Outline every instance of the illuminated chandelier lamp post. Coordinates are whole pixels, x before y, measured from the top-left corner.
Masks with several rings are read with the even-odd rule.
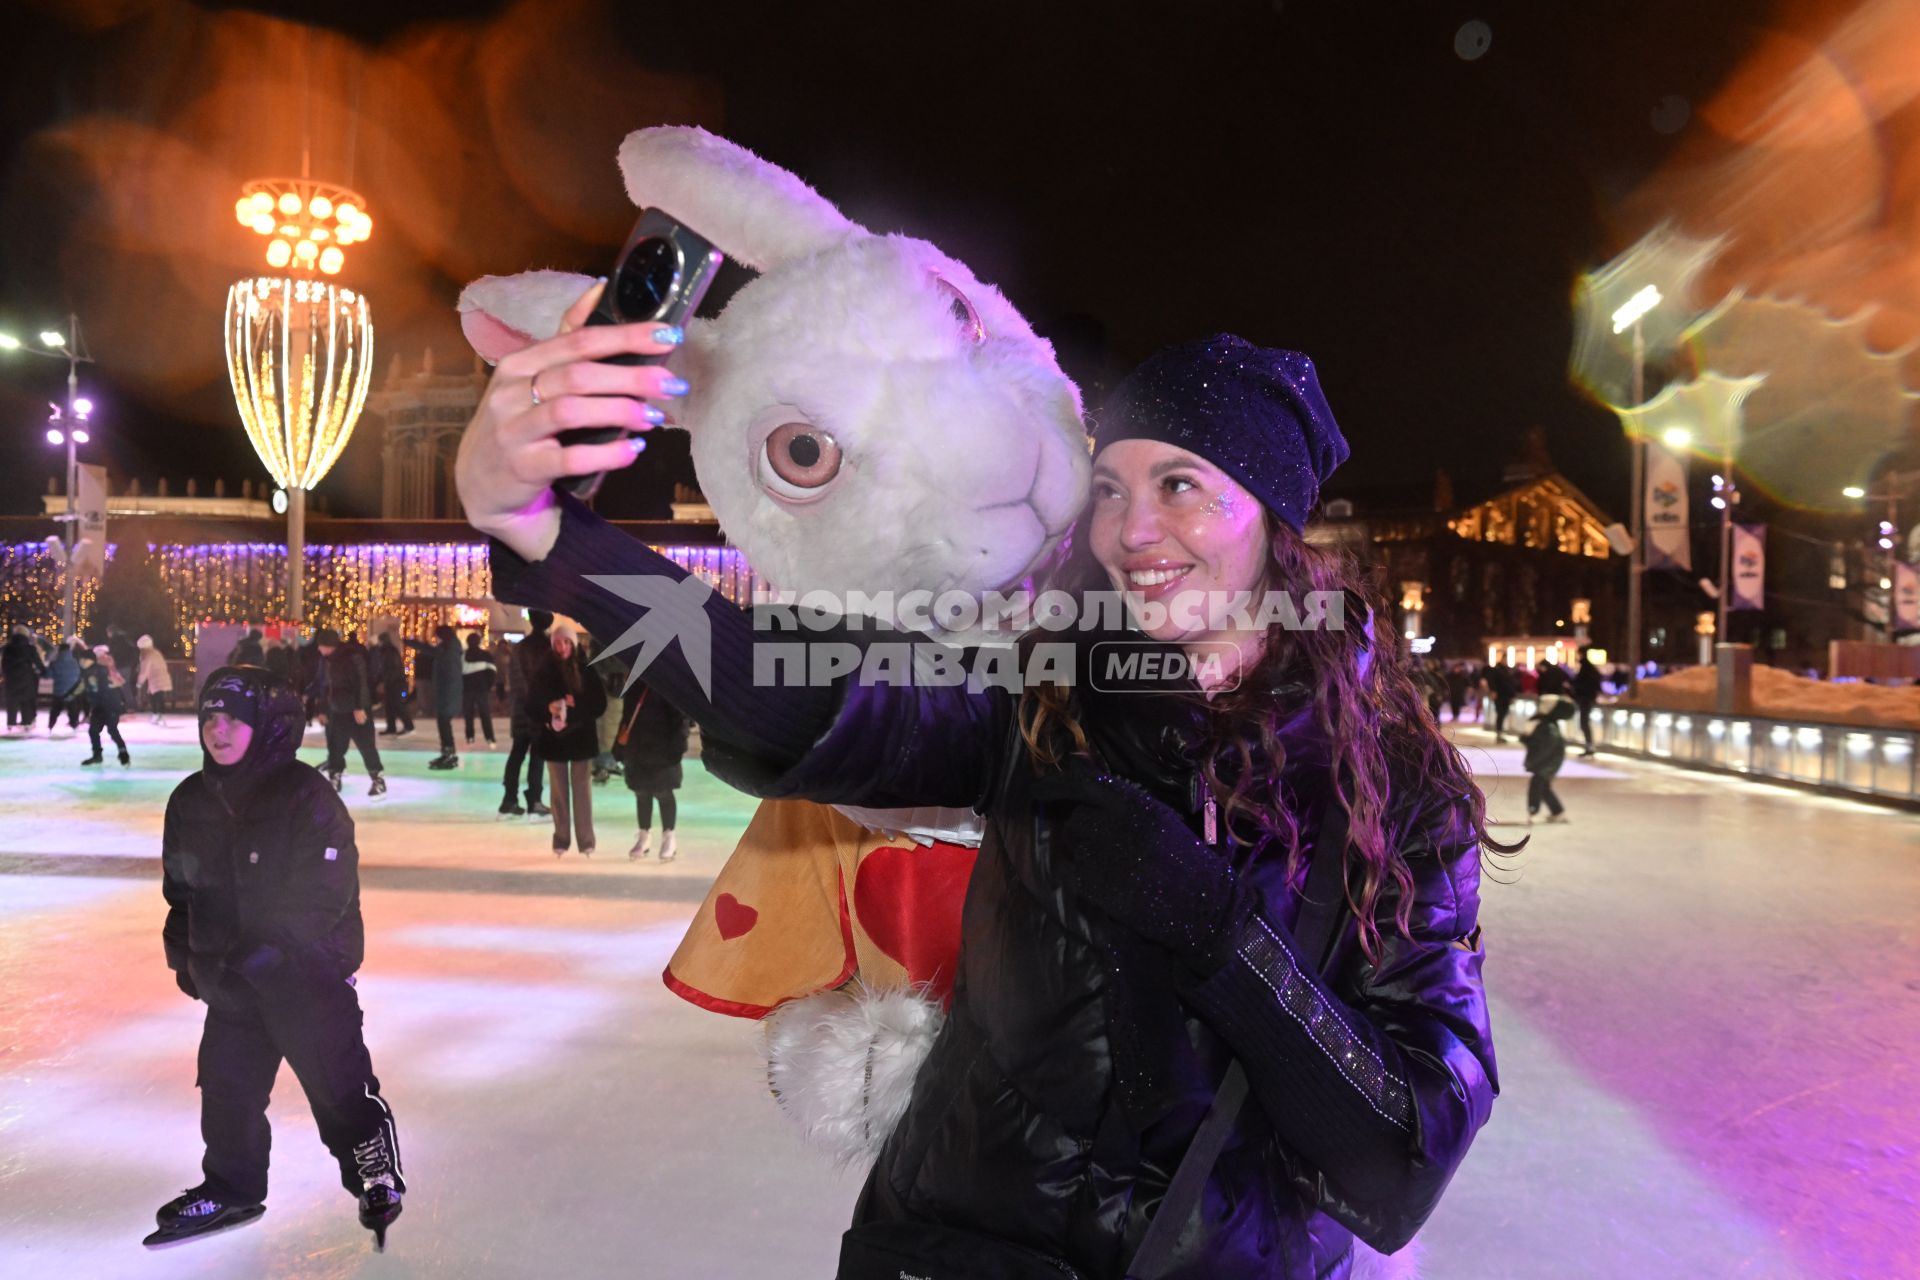
[[[373,355],[373,329],[368,298],[329,279],[344,267],[346,247],[367,239],[373,226],[363,199],[348,188],[302,179],[259,179],[246,183],[234,209],[238,221],[266,239],[266,264],[289,275],[246,278],[230,287],[226,310],[226,347],[231,381],[242,424],[263,464],[285,495],[288,521],[287,619],[297,625],[304,621],[304,498],[327,474],[349,442],[369,389]]]

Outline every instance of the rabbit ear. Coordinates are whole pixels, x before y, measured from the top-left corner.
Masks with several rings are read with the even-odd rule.
[[[793,174],[763,160],[740,146],[695,127],[654,127],[631,133],[620,146],[619,161],[629,196],[639,207],[660,209],[708,238],[726,255],[761,272],[832,247],[863,231]]]
[[[490,364],[530,344],[555,335],[568,308],[597,282],[591,277],[550,270],[536,270],[512,276],[486,276],[467,285],[457,302],[463,332],[477,353]]]

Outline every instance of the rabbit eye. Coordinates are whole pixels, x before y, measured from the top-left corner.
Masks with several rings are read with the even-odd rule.
[[[843,454],[830,434],[807,422],[789,422],[778,427],[766,437],[762,453],[762,482],[775,496],[802,502],[817,496],[839,473]]]
[[[987,333],[976,309],[964,293],[944,278],[936,276],[934,281],[947,296],[951,314],[964,333],[977,345],[986,342]]]

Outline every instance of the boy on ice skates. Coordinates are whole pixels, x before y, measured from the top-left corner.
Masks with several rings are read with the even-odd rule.
[[[353,821],[326,778],[295,758],[304,725],[303,702],[289,683],[260,667],[225,667],[210,676],[197,706],[205,767],[178,785],[167,806],[163,842],[163,893],[170,908],[163,934],[167,961],[184,993],[208,1005],[198,1060],[205,1180],[157,1211],[158,1229],[143,1242],[157,1247],[251,1221],[264,1213],[270,1144],[266,1105],[282,1059],[291,1063],[347,1190],[358,1197],[360,1220],[383,1248],[386,1227],[399,1215],[405,1185],[391,1112],[382,1099],[362,1035],[362,1016],[352,978],[364,953]]]

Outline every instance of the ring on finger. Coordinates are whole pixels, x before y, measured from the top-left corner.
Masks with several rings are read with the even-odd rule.
[[[539,373],[537,371],[530,380],[530,388],[532,404],[536,407],[540,406],[544,402],[537,386]]]

